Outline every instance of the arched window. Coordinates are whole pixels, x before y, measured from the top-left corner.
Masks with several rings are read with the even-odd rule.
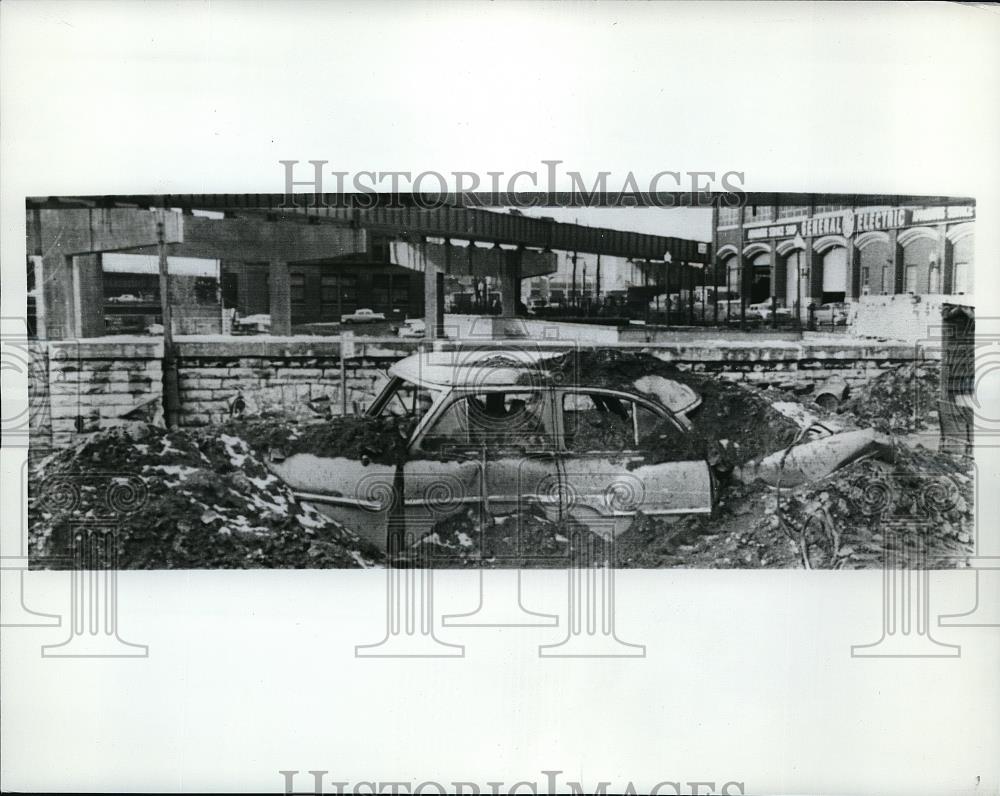
[[[870,233],[870,237],[863,236],[858,239],[859,256],[861,275],[861,292],[875,295],[890,294],[894,292],[893,279],[893,265],[888,238],[884,233]]]
[[[937,242],[928,238],[919,238],[911,242],[903,248],[904,270],[904,292],[918,294],[924,286],[928,284],[931,261],[937,250]]]
[[[822,289],[824,301],[843,301],[846,295],[847,285],[847,249],[837,246],[826,251],[822,258]]]
[[[970,294],[974,291],[973,275],[974,277],[973,263],[974,235],[968,234],[955,241],[952,247],[953,283],[951,292],[957,294]]]
[[[785,274],[785,307],[794,308],[798,300],[804,300],[808,292],[808,275],[803,276],[801,272],[806,263],[805,251],[801,250],[795,250],[788,254],[784,260]]]
[[[725,289],[738,295],[741,291],[742,279],[740,264],[740,257],[733,255],[724,262],[726,278],[726,285]]]

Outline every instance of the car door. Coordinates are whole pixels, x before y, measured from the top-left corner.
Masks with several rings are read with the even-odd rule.
[[[663,409],[650,402],[617,391],[580,388],[560,391],[556,402],[561,441],[562,475],[564,482],[564,510],[568,516],[602,535],[617,535],[628,529],[638,512],[651,516],[666,517],[711,513],[713,494],[711,471],[688,432]]]
[[[426,418],[415,430],[408,460],[403,467],[402,490],[404,501],[404,532],[411,543],[435,534],[440,555],[446,558],[450,550],[457,553],[472,547],[482,528],[483,502],[484,448],[469,435],[467,402],[462,394],[453,392],[436,403]]]
[[[523,544],[525,524],[530,516],[553,520],[559,518],[561,482],[552,404],[552,390],[500,387],[456,394],[449,407],[443,410],[437,425],[424,436],[420,443],[421,449],[437,451],[440,456],[446,446],[458,467],[453,473],[466,485],[473,476],[473,463],[478,466],[480,478],[478,495],[483,497],[478,523],[469,523],[472,541],[487,555],[493,556],[498,548],[493,543],[499,536],[504,538],[503,550],[520,557],[528,552]]]
[[[297,498],[310,503],[323,513],[381,549],[386,550],[389,523],[397,504],[398,484],[398,469],[396,465],[339,457],[319,456],[309,453],[297,453],[282,460],[268,462],[268,468],[292,489]]]

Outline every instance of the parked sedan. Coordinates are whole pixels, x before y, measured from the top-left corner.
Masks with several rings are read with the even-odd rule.
[[[848,305],[845,303],[825,303],[814,309],[814,316],[815,322],[819,325],[846,325],[848,316]]]
[[[401,338],[422,338],[426,336],[426,322],[422,319],[409,319],[404,321],[402,325],[396,331],[397,336]]]
[[[351,313],[341,315],[341,324],[362,324],[367,323],[382,322],[386,320],[384,313],[376,312],[368,308],[363,308]]]
[[[625,532],[639,511],[646,515],[708,514],[713,510],[714,486],[713,474],[704,458],[663,457],[662,450],[694,450],[684,443],[691,429],[685,413],[700,404],[700,397],[687,386],[659,376],[642,376],[631,390],[545,379],[545,354],[494,350],[437,352],[413,355],[391,366],[388,383],[366,413],[371,418],[397,416],[407,438],[407,457],[399,464],[378,463],[374,452],[357,460],[297,453],[268,466],[300,496],[380,547],[391,547],[390,533],[409,536],[409,544],[432,531],[436,524],[454,515],[514,517],[526,511],[543,511],[549,519],[569,518],[603,535]]]

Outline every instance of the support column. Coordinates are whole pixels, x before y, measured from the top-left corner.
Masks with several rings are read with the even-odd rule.
[[[269,310],[271,318],[271,335],[291,336],[291,319],[290,278],[287,262],[271,258],[269,262],[269,278],[268,282],[269,304]]]
[[[96,253],[75,256],[72,258],[73,262],[74,300],[77,337],[96,337],[105,335],[103,275],[102,255]]]
[[[817,256],[813,249],[813,238],[810,237],[806,239],[806,247],[805,260],[809,269],[809,299],[818,303],[822,303],[823,283],[823,262],[821,257]]]
[[[520,277],[520,263],[522,251],[520,248],[514,252],[505,252],[501,267],[501,296],[502,310],[501,317],[510,318],[516,317],[517,304],[519,299]]]
[[[43,305],[45,322],[44,337],[49,340],[72,339],[76,336],[76,317],[74,305],[74,296],[73,273],[70,260],[58,251],[43,254],[42,284],[40,292]]]
[[[948,257],[947,224],[937,224],[938,240],[938,247],[936,255],[937,259],[938,275],[938,293],[945,294],[951,292],[951,264]]]
[[[427,258],[426,241],[422,236],[416,246],[418,254],[418,259],[424,273],[424,313],[426,332],[426,339],[431,340],[440,339],[443,335],[444,281],[444,274],[438,271],[435,265]]]
[[[901,295],[904,291],[905,280],[904,265],[904,261],[901,248],[898,243],[898,231],[895,229],[889,229],[888,234],[889,256],[891,260],[891,265],[893,276],[892,284],[893,286],[892,293]]]
[[[853,236],[847,239],[846,254],[846,266],[847,282],[845,296],[845,300],[858,299],[861,294],[860,256]]]

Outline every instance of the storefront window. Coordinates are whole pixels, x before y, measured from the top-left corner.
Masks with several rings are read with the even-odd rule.
[[[911,239],[904,247],[904,292],[918,294],[926,290],[930,280],[930,272],[932,265],[936,265],[936,256],[938,245],[938,238],[927,235]]]
[[[822,264],[823,270],[822,281],[823,302],[836,302],[843,301],[846,296],[847,282],[847,253],[844,247],[835,247],[826,252],[823,256]]]
[[[953,285],[952,292],[970,294],[974,291],[973,278],[973,246],[974,238],[971,234],[959,239],[953,246],[952,251],[953,273]]]
[[[789,254],[785,261],[785,306],[794,308],[797,302],[806,300],[808,292],[808,276],[801,273],[805,264],[805,253],[800,250]]]
[[[726,286],[727,290],[732,291],[739,294],[741,287],[741,271],[739,263],[740,258],[736,256],[732,256],[725,263],[726,268],[727,282]]]
[[[806,206],[779,206],[777,209],[777,215],[778,219],[793,218],[807,215],[808,207]]]
[[[958,294],[965,294],[971,292],[971,284],[969,279],[970,271],[970,264],[967,262],[956,262],[954,265],[954,287],[952,292]]]

